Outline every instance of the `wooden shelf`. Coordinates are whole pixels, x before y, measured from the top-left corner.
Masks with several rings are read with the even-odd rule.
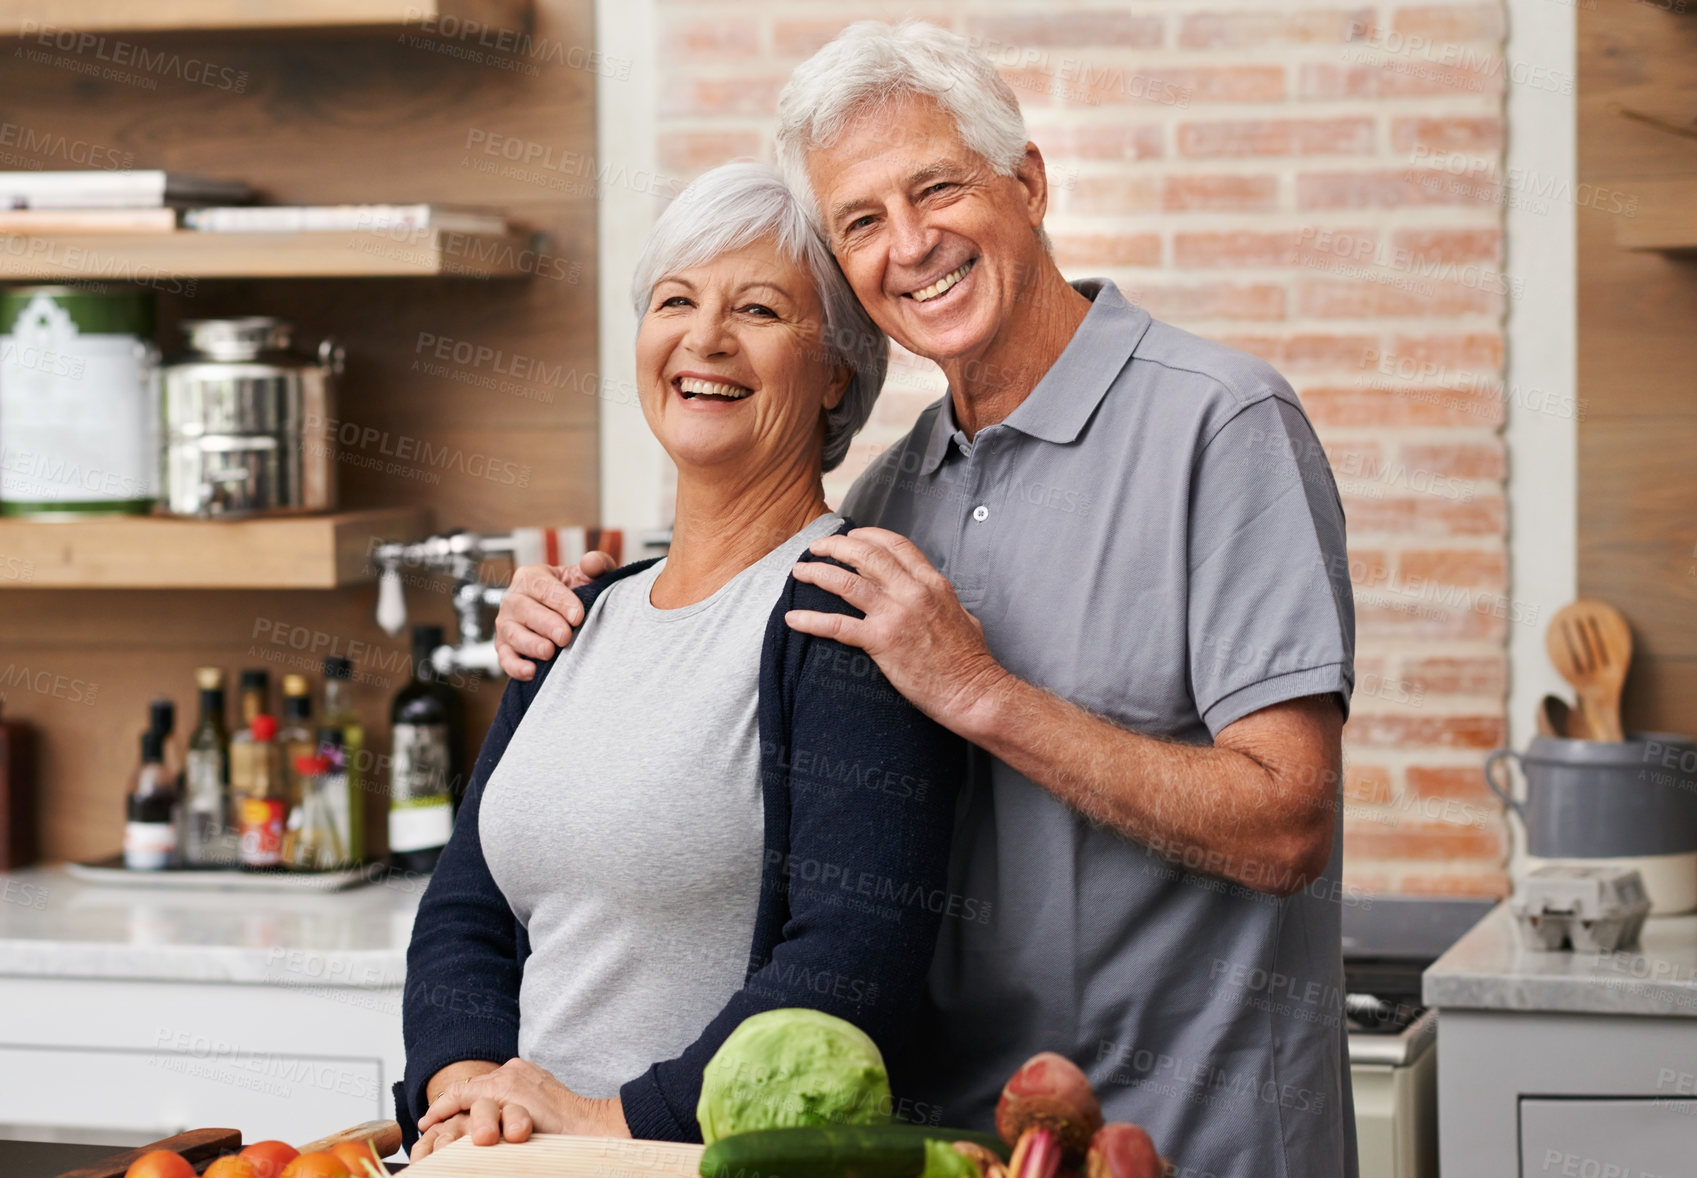
[[[0,36],[9,37],[40,32],[48,26],[90,33],[127,32],[143,33],[260,30],[426,32],[449,19],[448,32],[472,22],[494,35],[502,29],[519,35],[530,27],[531,0],[275,0],[271,4],[249,0],[156,0],[151,4],[132,0],[55,0],[50,6],[9,0],[0,3]]]
[[[276,517],[231,521],[113,516],[63,520],[0,519],[0,547],[16,576],[0,579],[0,587],[18,589],[65,588],[190,589],[330,589],[374,579],[367,557],[373,541],[418,538],[426,532],[423,508],[395,508],[310,516]]]
[[[109,279],[123,281],[149,281],[161,278],[479,277],[515,277],[534,273],[549,277],[567,277],[569,262],[545,249],[537,250],[528,234],[488,237],[441,230],[369,232],[217,233],[181,230],[169,233],[29,236],[13,234],[0,249],[0,280]]]
[[[1636,180],[1621,182],[1622,190],[1638,195],[1639,201],[1635,216],[1618,216],[1615,222],[1616,243],[1625,249],[1674,252],[1697,251],[1697,178],[1672,179]]]

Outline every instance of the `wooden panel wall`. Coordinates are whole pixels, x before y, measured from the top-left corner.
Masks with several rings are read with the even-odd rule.
[[[1579,428],[1579,592],[1615,603],[1632,624],[1637,652],[1624,700],[1626,727],[1697,734],[1697,256],[1628,252],[1615,245],[1615,229],[1642,181],[1697,176],[1697,142],[1623,116],[1618,108],[1642,112],[1697,132],[1697,11],[1682,3],[1677,11],[1639,0],[1597,0],[1579,5],[1578,124],[1579,393],[1585,409]]]
[[[360,280],[162,284],[160,340],[169,353],[179,348],[181,318],[270,313],[292,320],[307,343],[334,332],[350,356],[338,416],[350,445],[340,469],[345,507],[426,503],[438,525],[495,531],[526,523],[594,522],[597,509],[595,70],[619,68],[594,57],[590,0],[538,0],[529,53],[505,51],[492,39],[440,40],[416,32],[354,40],[241,36],[148,39],[147,46],[181,51],[180,63],[144,72],[133,67],[135,39],[107,37],[100,48],[68,53],[29,41],[0,43],[0,168],[56,169],[117,162],[247,180],[278,203],[434,202],[497,207],[547,233],[551,258],[528,280]],[[274,693],[284,670],[316,671],[324,653],[354,655],[358,698],[379,750],[386,750],[387,702],[409,673],[405,640],[390,639],[373,625],[374,587],[337,591],[220,592],[0,591],[0,686],[6,714],[41,727],[45,853],[55,859],[104,855],[120,845],[124,787],[152,696],[174,697],[182,733],[194,723],[194,666],[271,667]],[[444,582],[412,583],[408,598],[414,620],[452,623]],[[478,738],[492,713],[502,684],[485,680],[470,698]],[[465,341],[460,360],[435,358],[437,340]],[[431,460],[406,457],[428,442]]]

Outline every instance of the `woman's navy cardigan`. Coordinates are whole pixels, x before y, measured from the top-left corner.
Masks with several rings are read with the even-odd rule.
[[[619,1089],[626,1122],[635,1138],[700,1141],[696,1110],[705,1064],[740,1021],[762,1010],[805,1005],[860,1025],[890,1058],[919,1004],[940,924],[957,791],[966,770],[966,745],[907,703],[860,650],[793,631],[783,622],[786,610],[803,609],[862,616],[839,597],[790,577],[766,627],[759,677],[758,716],[764,819],[761,891],[745,983],[681,1056],[656,1063]],[[530,682],[509,681],[461,804],[452,834],[421,900],[409,948],[403,1006],[406,1075],[394,1088],[398,1116],[410,1150],[429,1078],[449,1063],[471,1059],[503,1063],[518,1054],[520,980],[529,948],[527,936],[489,872],[480,844],[478,818],[483,787],[552,665],[548,659]],[[587,609],[607,586],[654,563],[647,561],[622,567],[577,591]]]

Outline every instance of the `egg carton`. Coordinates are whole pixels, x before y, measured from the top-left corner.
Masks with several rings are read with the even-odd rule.
[[[1540,951],[1560,951],[1566,947],[1585,952],[1609,952],[1634,946],[1652,906],[1638,870],[1605,865],[1562,864],[1539,867],[1520,880],[1510,905],[1521,932],[1522,941],[1528,948]]]

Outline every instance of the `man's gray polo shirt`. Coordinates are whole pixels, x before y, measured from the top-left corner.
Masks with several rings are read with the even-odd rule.
[[[1165,739],[1202,745],[1245,714],[1297,697],[1333,692],[1345,708],[1353,682],[1354,625],[1341,504],[1325,457],[1292,389],[1262,360],[1152,320],[1107,281],[1075,283],[1094,304],[1059,360],[1016,411],[967,442],[945,397],[857,481],[843,508],[853,520],[906,534],[951,581],[1007,669],[1126,728]],[[1002,1083],[1033,1052],[1056,1049],[1086,1068],[1109,1118],[1141,1123],[1184,1175],[1226,1178],[1353,1178],[1356,1168],[1342,1001],[1340,922],[1341,819],[1325,875],[1285,900],[1221,881],[1224,868],[1191,849],[1185,870],[1138,844],[1091,823],[1005,764],[984,756],[988,769],[963,799],[952,886],[986,920],[946,919],[913,1052],[892,1064],[896,1081],[946,1124],[987,1127]]]

